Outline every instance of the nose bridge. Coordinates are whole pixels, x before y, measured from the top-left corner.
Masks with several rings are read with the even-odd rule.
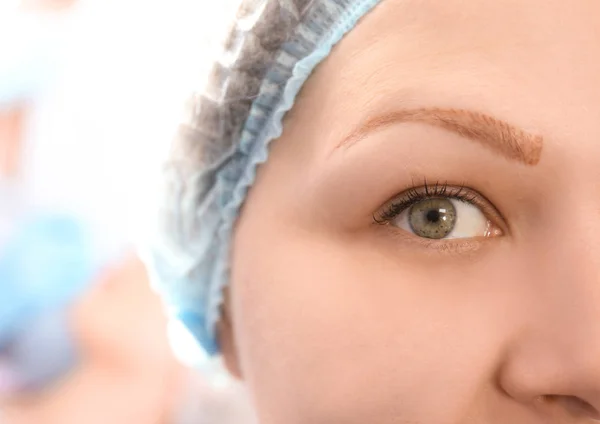
[[[567,211],[563,208],[561,216],[539,237],[532,241],[531,257],[527,257],[529,281],[525,284],[531,284],[531,307],[523,327],[526,328],[512,344],[501,373],[501,385],[509,395],[520,401],[531,402],[542,397],[553,396],[569,400],[566,404],[572,404],[571,399],[581,400],[594,411],[593,416],[600,410],[600,220],[595,217],[600,209],[600,200],[589,202],[588,206],[576,203]],[[595,209],[594,202],[599,205]]]
[[[548,258],[561,264],[551,282],[564,299],[553,305],[556,309],[553,314],[556,322],[563,321],[559,328],[563,331],[556,337],[562,336],[563,350],[562,367],[569,376],[572,395],[580,397],[592,404],[599,411],[600,409],[600,201],[598,196],[582,196],[572,209],[573,217],[564,219],[560,232],[563,236],[564,244],[557,243],[555,249],[560,256]]]
[[[563,209],[562,218],[554,226],[554,233],[546,243],[546,253],[540,257],[545,271],[539,289],[547,292],[544,318],[554,327],[554,335],[559,343],[562,339],[565,349],[574,351],[568,355],[575,361],[575,353],[582,358],[596,351],[596,361],[600,364],[600,203],[595,196],[580,196],[578,200],[567,201],[568,206]],[[600,375],[596,376],[600,385]]]
[[[546,283],[542,285],[544,289],[557,293],[559,305],[553,305],[563,310],[566,306],[574,306],[576,310],[583,314],[590,313],[600,313],[600,197],[592,196],[579,196],[578,200],[565,200],[566,205],[560,211],[557,207],[559,217],[549,228],[542,240],[543,245],[538,248],[545,253],[537,256],[544,271],[542,276]]]

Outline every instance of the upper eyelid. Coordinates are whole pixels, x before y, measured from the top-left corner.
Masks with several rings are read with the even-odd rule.
[[[437,183],[432,186],[425,184],[418,186],[414,186],[407,189],[387,201],[381,209],[385,209],[397,205],[401,205],[413,201],[417,201],[428,198],[440,197],[455,198],[460,198],[463,192],[479,194],[475,191],[462,186],[454,186],[446,184],[441,185]]]

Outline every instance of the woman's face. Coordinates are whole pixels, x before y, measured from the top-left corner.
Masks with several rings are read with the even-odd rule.
[[[225,352],[230,365],[238,367],[253,396],[263,424],[321,424],[585,423],[600,415],[600,2],[593,0],[384,1],[343,40],[309,80],[286,122],[283,136],[273,144],[270,160],[263,166],[242,213],[235,239],[230,304],[236,350]]]

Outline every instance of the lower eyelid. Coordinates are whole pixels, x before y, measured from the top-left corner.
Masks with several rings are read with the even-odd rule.
[[[460,254],[471,253],[479,250],[482,246],[484,242],[472,237],[471,239],[447,239],[440,242],[437,241],[426,243],[426,248],[434,250],[446,254]]]
[[[390,236],[395,239],[397,243],[401,243],[405,246],[411,246],[435,253],[446,255],[461,255],[476,252],[486,245],[492,238],[477,237],[477,238],[442,239],[436,240],[419,237],[389,223],[383,224],[374,223],[373,225],[384,231]]]

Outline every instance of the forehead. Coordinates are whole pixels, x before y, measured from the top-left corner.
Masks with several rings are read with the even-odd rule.
[[[568,131],[562,124],[575,119],[591,125],[597,121],[597,106],[600,90],[600,2],[589,0],[566,2],[559,0],[504,1],[492,0],[465,1],[455,0],[385,0],[367,17],[342,41],[309,81],[305,90],[307,97],[313,91],[319,101],[354,119],[396,108],[428,106],[473,108],[508,119],[516,124],[533,130]]]
[[[589,0],[566,2],[559,0],[504,1],[492,0],[465,1],[455,0],[383,0],[381,4],[361,21],[336,48],[315,77],[328,78],[328,88],[364,97],[366,101],[385,92],[402,91],[403,96],[396,96],[395,101],[410,101],[415,96],[435,95],[436,101],[444,101],[443,94],[448,91],[453,95],[459,90],[463,97],[472,96],[485,103],[486,90],[492,90],[497,102],[496,91],[527,85],[532,94],[546,95],[550,88],[557,96],[567,94],[572,99],[579,97],[584,100],[597,97],[600,79],[600,2]],[[518,100],[528,101],[524,94]]]
[[[367,52],[381,53],[382,47],[387,47],[387,53],[394,52],[405,59],[409,65],[414,61],[426,62],[441,67],[458,58],[465,59],[493,60],[502,64],[516,60],[525,60],[525,64],[536,58],[556,59],[567,58],[581,60],[584,55],[598,65],[597,59],[588,57],[589,48],[595,48],[595,53],[600,52],[598,42],[600,35],[600,3],[593,0],[576,0],[568,3],[558,0],[531,0],[526,2],[506,0],[479,0],[475,1],[447,0],[384,0],[372,13],[367,15],[355,30],[350,33],[344,42],[352,49],[351,54],[360,56]],[[563,64],[565,71],[574,64]],[[579,48],[566,50],[575,45]]]

